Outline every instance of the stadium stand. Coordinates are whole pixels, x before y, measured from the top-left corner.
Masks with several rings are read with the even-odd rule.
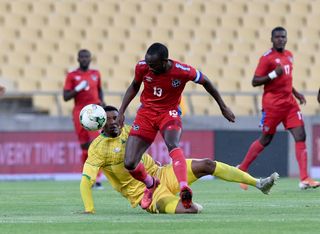
[[[34,91],[34,105],[52,115],[58,114],[54,103],[50,105],[42,105],[43,101],[37,101],[37,91],[54,91],[61,92],[62,84],[67,70],[76,65],[75,57],[78,50],[85,47],[91,50],[94,56],[93,65],[101,69],[107,104],[109,98],[118,107],[121,99],[108,94],[113,91],[124,92],[132,77],[135,63],[144,56],[145,50],[151,42],[158,41],[167,44],[173,58],[179,59],[200,69],[214,81],[221,92],[245,92],[249,92],[247,97],[228,99],[229,105],[243,115],[255,114],[255,107],[251,107],[254,98],[250,93],[260,91],[249,86],[258,59],[268,47],[270,43],[270,31],[273,27],[281,25],[287,28],[289,37],[287,48],[293,51],[295,55],[294,83],[298,89],[307,92],[316,92],[320,85],[316,81],[320,63],[318,58],[320,33],[319,19],[320,1],[283,0],[279,1],[239,0],[155,0],[151,1],[125,0],[121,1],[113,0],[67,0],[63,1],[45,0],[34,1],[30,0],[0,0],[0,60],[2,64],[0,70],[1,78],[14,82],[9,91],[13,92]],[[207,99],[200,94],[191,98],[195,109],[194,113],[211,115],[220,114],[206,107]],[[319,114],[319,106],[310,96],[310,101],[304,109],[310,115]],[[206,92],[191,84],[187,91]],[[70,107],[64,103],[63,113],[69,115]],[[137,107],[138,102],[134,102],[131,112]],[[45,100],[54,102],[54,98]]]

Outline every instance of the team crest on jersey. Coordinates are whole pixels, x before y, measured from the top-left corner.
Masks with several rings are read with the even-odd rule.
[[[275,61],[276,63],[280,63],[282,61],[278,58],[276,58]]]
[[[172,86],[176,88],[177,87],[181,85],[181,81],[177,79],[173,79],[175,80],[172,80]]]
[[[146,76],[144,77],[145,81],[150,82],[152,82],[153,78],[149,76]]]
[[[75,80],[79,81],[80,79],[81,81],[81,76],[75,76]]]
[[[136,131],[139,130],[140,127],[138,125],[134,125],[133,124],[132,129]]]
[[[95,75],[91,75],[91,79],[94,81],[98,80],[97,79],[97,76]]]
[[[293,57],[292,56],[288,56],[288,60],[292,63],[293,63]]]
[[[118,147],[116,147],[116,149],[115,147],[113,151],[116,153],[120,152],[121,149]]]

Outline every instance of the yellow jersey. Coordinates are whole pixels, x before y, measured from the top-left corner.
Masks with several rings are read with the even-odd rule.
[[[87,164],[103,169],[104,172],[110,183],[114,189],[122,194],[126,198],[130,201],[132,207],[136,207],[139,203],[142,198],[145,187],[143,183],[139,181],[134,179],[129,173],[124,166],[124,160],[126,144],[131,127],[126,124],[121,130],[121,134],[117,137],[114,138],[108,137],[102,133],[91,143],[89,148],[88,155]],[[159,176],[160,168],[151,157],[151,156],[146,153],[142,156],[142,161],[148,173],[153,176]]]

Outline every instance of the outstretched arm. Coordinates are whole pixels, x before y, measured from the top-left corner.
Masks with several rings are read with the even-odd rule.
[[[117,118],[117,122],[118,122],[120,126],[123,126],[124,118],[124,114],[126,109],[132,100],[137,94],[138,93],[141,86],[141,83],[139,83],[135,80],[133,80],[130,85],[126,91],[126,92],[122,101],[121,107],[119,109],[119,113]]]
[[[92,194],[92,186],[95,182],[97,174],[98,174],[99,168],[91,165],[87,163],[85,163],[83,169],[82,177],[80,185],[80,191],[85,210],[84,213],[88,214],[93,213],[95,213],[94,204]]]
[[[204,78],[202,84],[203,86],[206,90],[215,100],[219,106],[222,113],[225,118],[231,122],[235,122],[235,117],[232,111],[227,107],[218,91],[213,85],[209,79],[204,74],[203,77]]]
[[[292,92],[296,99],[297,98],[299,100],[300,104],[306,104],[306,100],[303,94],[299,93],[293,86],[292,91]]]
[[[320,89],[319,89],[317,97],[318,102],[320,103]]]

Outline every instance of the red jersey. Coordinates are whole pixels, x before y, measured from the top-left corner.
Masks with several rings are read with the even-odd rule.
[[[75,104],[75,108],[80,108],[80,109],[86,105],[91,104],[100,104],[101,101],[99,97],[99,91],[101,88],[101,77],[99,71],[90,69],[86,71],[83,71],[79,69],[76,70],[69,73],[68,74],[65,81],[64,90],[73,90],[81,81],[85,80],[88,82],[88,86],[77,94],[74,99]]]
[[[136,65],[135,72],[135,80],[139,83],[144,83],[144,88],[142,93],[140,97],[140,101],[143,107],[149,108],[154,111],[163,112],[161,111],[172,110],[178,108],[181,98],[181,94],[185,86],[188,81],[193,81],[196,83],[201,83],[203,79],[202,73],[191,66],[181,63],[177,61],[169,60],[172,62],[172,66],[167,72],[160,74],[154,74],[144,60],[142,60]]]
[[[293,60],[293,56],[291,52],[287,50],[281,53],[273,49],[269,49],[261,58],[255,72],[255,76],[260,77],[265,76],[276,68],[277,64],[280,64],[283,70],[282,75],[272,80],[264,85],[264,91],[263,95],[262,104],[263,108],[277,108],[280,106],[288,106],[288,104],[297,104],[297,103],[292,93],[292,78]]]

